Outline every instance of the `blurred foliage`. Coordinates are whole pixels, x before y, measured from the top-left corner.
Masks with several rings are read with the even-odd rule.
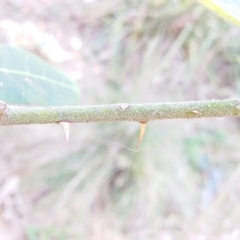
[[[239,81],[233,75],[233,69],[235,74],[239,74],[239,68],[229,66],[228,61],[239,63],[234,56],[238,48],[235,43],[236,48],[232,49],[233,43],[236,39],[235,34],[239,34],[239,29],[232,27],[227,23],[213,15],[191,1],[127,1],[123,3],[105,13],[104,18],[97,19],[91,33],[85,34],[90,25],[81,23],[80,32],[85,46],[87,46],[85,57],[88,61],[95,61],[108,70],[106,74],[107,83],[112,92],[112,101],[128,97],[131,101],[139,101],[139,95],[143,102],[150,101],[166,101],[220,98],[228,97],[235,90],[234,85]],[[154,93],[146,96],[146,90]],[[87,13],[83,22],[88,22]],[[171,94],[173,87],[175,92]],[[220,59],[217,55],[222,55]],[[164,94],[169,91],[169,95]]]
[[[231,119],[200,119],[196,120],[161,121],[149,123],[142,143],[138,152],[134,152],[139,132],[139,123],[129,123],[76,124],[71,127],[69,147],[64,147],[64,138],[60,131],[60,126],[29,126],[1,127],[2,164],[1,168],[10,174],[16,174],[21,180],[20,192],[26,197],[25,204],[30,207],[30,214],[23,217],[28,222],[23,231],[34,224],[44,235],[49,226],[54,229],[63,229],[67,239],[210,239],[223,239],[233,235],[240,236],[238,223],[240,214],[238,188],[236,183],[240,180],[239,155],[239,121]],[[239,59],[240,47],[238,43],[240,29],[220,19],[193,1],[137,0],[104,0],[91,2],[72,0],[66,1],[53,0],[38,2],[37,6],[32,0],[22,4],[12,1],[4,1],[2,18],[10,16],[11,11],[19,10],[12,20],[20,22],[23,27],[26,20],[36,23],[38,38],[33,38],[31,34],[24,38],[25,31],[15,37],[6,30],[3,35],[0,31],[0,39],[6,39],[38,53],[51,61],[54,48],[46,34],[39,34],[40,30],[57,37],[58,43],[71,57],[56,63],[71,76],[74,76],[82,91],[81,103],[153,102],[199,100],[232,98],[237,97],[239,92]],[[75,49],[71,43],[80,38],[80,47]],[[49,234],[46,239],[59,238]],[[0,28],[4,24],[0,20]]]

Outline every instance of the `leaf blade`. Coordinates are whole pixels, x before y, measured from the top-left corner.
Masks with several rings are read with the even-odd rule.
[[[238,0],[199,0],[201,3],[218,15],[226,20],[236,24],[240,26],[240,1]]]
[[[0,45],[0,99],[9,103],[14,104],[49,105],[72,105],[77,103],[80,95],[77,85],[66,76],[46,62],[22,49],[15,47],[4,45]]]

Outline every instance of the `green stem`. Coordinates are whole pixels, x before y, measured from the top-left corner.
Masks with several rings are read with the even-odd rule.
[[[204,117],[240,117],[240,99],[235,99],[233,100],[220,100],[202,101],[180,102],[155,103],[137,104],[129,104],[125,103],[102,105],[91,105],[69,106],[47,107],[23,106],[9,105],[4,103],[0,103],[0,125],[31,124],[43,124],[65,122],[70,122],[74,123],[81,122],[100,122],[127,121],[148,122],[153,120],[174,119],[205,118]]]

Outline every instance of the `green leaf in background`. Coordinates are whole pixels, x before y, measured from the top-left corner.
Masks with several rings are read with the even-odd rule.
[[[39,58],[19,48],[6,45],[0,45],[0,100],[4,101],[11,104],[42,105],[56,106],[59,105],[70,105],[78,103],[79,97],[79,90],[77,85],[61,72]]]
[[[211,10],[217,14],[221,17],[240,26],[240,0],[199,0],[199,1]]]

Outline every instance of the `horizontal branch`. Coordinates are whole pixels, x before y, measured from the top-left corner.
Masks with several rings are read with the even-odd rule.
[[[127,121],[148,122],[153,120],[174,119],[205,118],[204,117],[240,117],[240,99],[235,99],[233,100],[220,100],[202,101],[180,102],[158,103],[136,104],[130,104],[124,103],[104,105],[90,105],[68,106],[46,107],[24,106],[9,105],[3,102],[0,102],[0,125],[32,124],[41,124],[65,122],[77,123],[78,122],[92,122]]]

